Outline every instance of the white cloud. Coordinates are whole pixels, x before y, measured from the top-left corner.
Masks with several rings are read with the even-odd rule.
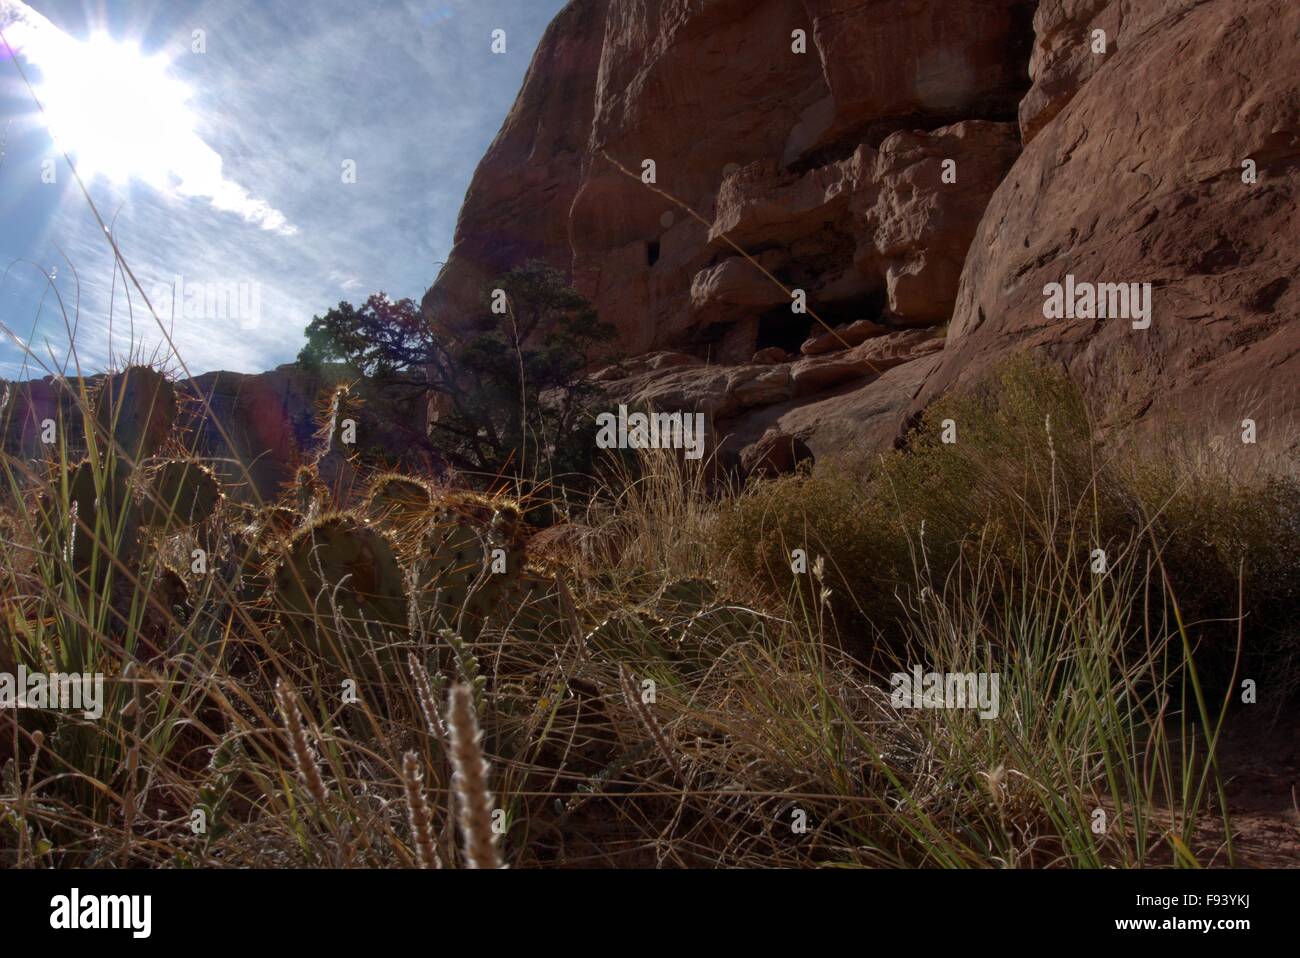
[[[360,279],[355,276],[346,274],[338,271],[331,271],[328,278],[335,283],[341,290],[348,291],[359,289],[364,285]]]

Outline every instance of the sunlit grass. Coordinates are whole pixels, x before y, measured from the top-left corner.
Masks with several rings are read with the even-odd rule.
[[[1064,429],[1018,439],[1019,464],[975,441],[959,463],[922,445],[869,475],[815,474],[732,490],[716,485],[707,468],[658,451],[609,474],[582,514],[583,547],[530,566],[528,584],[461,639],[433,606],[414,600],[400,629],[344,616],[336,595],[322,594],[313,617],[288,623],[269,582],[283,540],[262,528],[237,482],[212,518],[180,532],[144,532],[145,549],[132,550],[123,513],[73,517],[67,467],[86,458],[98,500],[116,481],[121,450],[94,418],[97,397],[84,390],[73,404],[85,449],[56,444],[46,463],[5,455],[2,666],[103,672],[107,691],[103,718],[26,710],[1,712],[0,856],[22,866],[274,866],[377,867],[467,863],[444,714],[447,689],[459,683],[473,690],[501,833],[492,836],[508,865],[1085,867],[1230,864],[1225,805],[1213,750],[1227,713],[1221,674],[1209,686],[1194,664],[1202,626],[1188,618],[1158,517],[1165,500],[1136,495],[1116,507],[1121,477],[1104,443]],[[968,709],[899,709],[890,700],[890,674],[917,665],[926,671],[998,673],[998,717],[984,720]],[[920,490],[948,469],[984,493],[928,506]],[[365,493],[365,468],[353,484],[315,492],[318,512],[353,506]],[[401,556],[418,555],[420,527],[406,516],[386,532]],[[303,523],[312,507],[289,488],[280,507]],[[196,575],[184,563],[196,547],[210,552],[209,572]],[[1235,606],[1218,610],[1238,644],[1245,634]],[[790,574],[791,549],[808,549],[809,571]],[[1087,559],[1104,540],[1109,565],[1098,575]],[[293,639],[306,628],[323,637],[315,654]],[[71,530],[91,546],[79,559]],[[192,453],[173,435],[168,454]],[[1169,461],[1175,491],[1188,487]]]

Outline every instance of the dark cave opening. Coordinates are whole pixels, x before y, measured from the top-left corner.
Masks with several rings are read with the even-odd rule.
[[[831,327],[864,319],[876,322],[883,322],[882,318],[887,308],[887,294],[884,287],[852,298],[814,306],[818,316]]]
[[[647,265],[652,267],[656,264],[660,257],[660,252],[661,248],[659,239],[646,242],[646,251]]]
[[[826,327],[833,328],[862,319],[889,325],[883,318],[887,305],[886,291],[882,288],[853,298],[811,306],[812,312],[801,314],[794,313],[788,306],[778,307],[759,315],[755,350],[776,346],[797,354],[802,344],[811,336],[824,331]]]
[[[755,350],[759,350],[771,347],[780,347],[788,352],[797,354],[802,344],[810,335],[815,321],[810,313],[794,313],[789,306],[782,306],[761,314],[759,318]]]

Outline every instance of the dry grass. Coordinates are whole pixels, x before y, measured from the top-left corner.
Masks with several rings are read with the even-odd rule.
[[[69,577],[67,556],[49,554],[26,502],[60,492],[27,463],[9,459],[1,576],[5,663],[106,675],[105,715],[5,710],[0,716],[0,860],[22,866],[620,867],[1027,866],[1226,864],[1234,850],[1203,836],[1227,815],[1213,754],[1227,707],[1222,691],[1203,682],[1192,655],[1206,630],[1182,611],[1179,577],[1206,571],[1174,558],[1169,535],[1217,543],[1198,497],[1210,490],[1294,522],[1294,499],[1258,495],[1292,479],[1272,471],[1235,484],[1202,464],[1133,493],[1145,472],[1107,457],[1111,446],[1054,418],[1051,442],[1005,420],[984,434],[968,406],[969,448],[914,449],[864,478],[835,474],[794,477],[740,491],[712,489],[703,470],[657,452],[591,499],[589,543],[520,608],[492,618],[472,641],[451,635],[413,606],[399,668],[375,671],[358,662],[323,659],[295,646],[265,600],[256,566],[241,563],[234,506],[201,535],[217,549],[213,575],[190,577],[186,601],[165,607],[156,598],[165,555],[184,554],[196,533],[119,568],[113,530],[92,529],[106,565],[92,577]],[[984,720],[968,709],[904,709],[891,702],[889,674],[916,665],[937,672],[997,672],[1001,684],[998,717]],[[1215,546],[1212,575],[1263,554],[1259,583],[1280,616],[1295,577],[1274,554],[1295,541],[1264,534]],[[926,505],[935,477],[957,476],[979,493]],[[337,637],[359,627],[325,605],[314,627]],[[1217,615],[1248,641],[1231,587]],[[1094,575],[1085,560],[1104,529],[1108,572]],[[789,573],[788,552],[797,542],[811,551],[807,575]],[[1280,632],[1267,649],[1280,686],[1287,666]],[[1012,437],[1019,460],[1009,461],[996,429]]]

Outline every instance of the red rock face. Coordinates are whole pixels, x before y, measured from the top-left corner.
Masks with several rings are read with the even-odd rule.
[[[1295,327],[1280,320],[1294,312],[1297,7],[1282,0],[1042,0],[573,0],[546,32],[513,110],[473,179],[448,263],[423,302],[429,316],[452,330],[472,329],[487,319],[481,292],[491,278],[533,256],[561,267],[619,333],[619,350],[635,359],[599,372],[612,397],[708,411],[723,452],[734,457],[769,429],[805,440],[816,457],[890,441],[910,414],[1014,348],[1042,346],[1094,384],[1114,383],[1139,406],[1190,391],[1216,394],[1244,375],[1269,392],[1294,369]],[[1069,274],[1084,282],[1153,284],[1154,321],[1144,332],[1116,322],[1044,319],[1042,287]],[[1259,183],[1241,183],[1241,161],[1258,163]]]
[[[1122,23],[1111,51],[1082,67],[1077,54],[1038,58],[1053,94],[1027,97],[1024,104],[1056,104],[1021,111],[1035,135],[991,200],[967,260],[943,359],[918,396],[913,412],[945,390],[974,378],[1009,350],[1035,348],[1066,363],[1099,399],[1117,403],[1125,414],[1167,413],[1231,428],[1247,417],[1283,425],[1297,411],[1300,333],[1297,323],[1297,189],[1300,179],[1300,7],[1288,0],[1268,0],[1247,4],[1223,1],[1204,3],[1043,4],[1038,22],[1066,7],[1093,10],[1091,23]],[[1140,330],[1124,319],[1048,319],[1043,315],[1044,287],[1071,274],[1077,281],[1152,284],[1151,326]],[[1065,43],[1055,25],[1044,23],[1048,46]],[[1258,182],[1243,183],[1243,161],[1254,161]],[[1068,30],[1082,44],[1086,33],[1075,18]],[[1144,10],[1140,30],[1128,16],[1131,7]]]
[[[275,500],[299,464],[308,456],[318,428],[321,402],[331,388],[352,379],[342,367],[331,365],[311,370],[289,363],[260,374],[218,371],[175,382],[181,405],[175,437],[177,447],[191,450],[208,459],[215,472],[243,499]],[[95,395],[103,376],[59,382],[48,376],[42,379],[13,383],[0,381],[0,448],[10,456],[33,463],[50,461],[58,452],[42,443],[43,422],[48,419],[60,423],[70,458],[75,461],[86,451],[80,395]],[[358,434],[368,449],[382,449],[395,461],[412,448],[404,425],[389,423],[365,410],[364,400],[371,395],[365,382],[358,384]]]
[[[513,109],[476,172],[459,216],[455,247],[434,288],[425,297],[425,307],[456,327],[483,313],[482,287],[505,269],[535,257],[568,268],[568,211],[582,177],[591,125],[608,0],[575,0],[562,10],[543,37]]]

